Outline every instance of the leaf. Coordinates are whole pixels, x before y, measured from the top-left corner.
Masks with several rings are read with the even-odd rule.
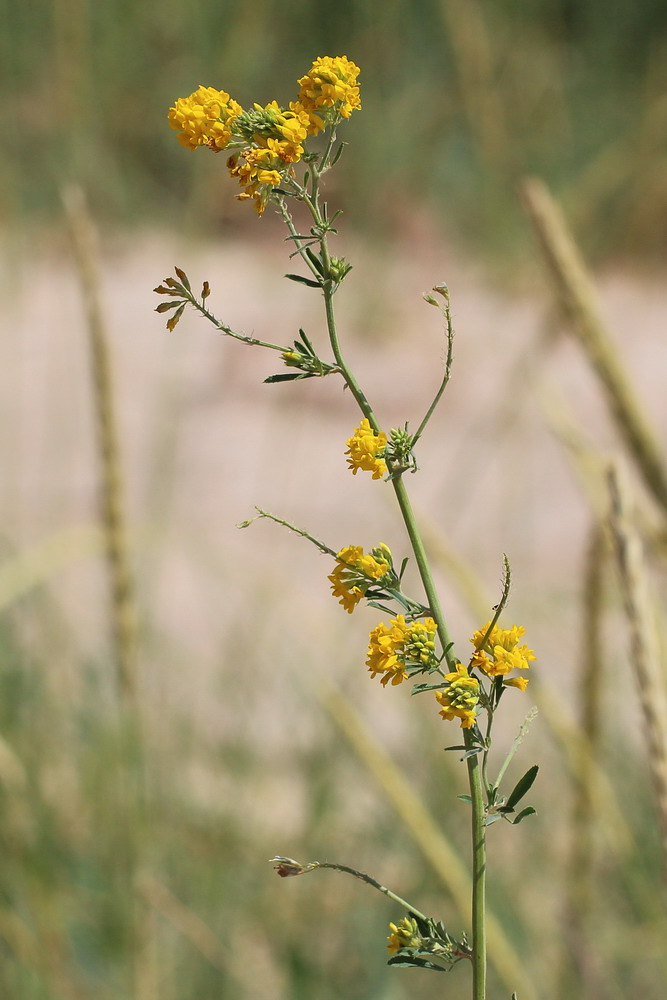
[[[342,153],[344,148],[348,144],[345,142],[341,142],[330,164],[330,167],[334,167],[338,161]]]
[[[313,377],[311,373],[306,373],[300,372],[298,373],[282,373],[270,376],[265,379],[263,383],[274,383],[291,381],[296,380]]]
[[[468,748],[464,745],[454,745],[443,748],[446,751],[456,751],[465,750]]]
[[[155,308],[155,312],[162,313],[178,307],[182,304],[180,300],[162,302]]]
[[[412,693],[413,695],[427,691],[445,689],[448,685],[444,682],[437,683],[426,683],[418,684],[413,687]]]
[[[320,282],[313,280],[301,275],[288,273],[288,274],[283,275],[288,279],[296,282],[301,283],[309,287],[318,288],[322,287]]]
[[[324,276],[324,266],[319,256],[314,253],[310,248],[311,247],[306,247],[305,250],[306,255],[310,261],[319,273],[320,275]]]
[[[316,358],[316,353],[312,344],[302,328],[299,328],[299,336],[302,343],[309,355]],[[297,345],[298,341],[294,341],[296,347]]]
[[[488,814],[484,817],[484,826],[487,827],[493,824],[502,818],[503,818],[502,814],[498,812],[494,813]]]
[[[472,804],[472,798],[470,795],[466,794],[461,794],[456,796],[459,800]]]
[[[185,307],[185,303],[183,303],[166,323],[166,327],[169,331],[173,331],[178,323],[183,312]]]
[[[506,813],[514,811],[514,807],[524,796],[532,786],[539,770],[539,765],[533,765],[523,776],[517,783],[508,798],[506,803],[501,807],[502,811]]]
[[[511,820],[512,825],[516,825],[529,815],[536,815],[536,810],[532,807],[526,807],[517,815],[515,819]]]
[[[175,272],[182,283],[187,290],[191,292],[191,287],[187,276],[185,272],[179,267],[175,267]]]
[[[412,956],[405,954],[398,953],[398,954],[389,959],[387,964],[392,965],[410,967],[417,967],[431,969],[438,971],[447,972],[448,970],[434,963],[416,956]]]

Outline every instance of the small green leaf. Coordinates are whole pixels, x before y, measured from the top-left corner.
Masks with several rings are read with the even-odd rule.
[[[342,153],[344,148],[348,144],[345,142],[341,142],[331,162],[330,166],[334,167],[338,161]]]
[[[301,275],[288,273],[284,275],[288,279],[296,282],[301,283],[309,287],[318,288],[322,287],[320,282],[311,279]]]
[[[456,751],[465,750],[468,748],[464,745],[454,745],[443,748],[446,751]]]
[[[302,328],[299,328],[299,333],[300,339],[307,352],[313,357],[316,357],[316,353],[312,344]],[[295,346],[297,346],[297,341],[295,341]]]
[[[501,807],[503,812],[512,812],[517,803],[520,801],[532,786],[539,770],[539,765],[533,765],[523,776],[517,783],[508,798],[506,803]]]
[[[522,821],[525,817],[532,815],[536,815],[536,810],[532,807],[526,807],[518,814],[514,820],[510,820],[512,823],[512,825],[516,825]]]
[[[439,690],[443,689],[448,686],[445,682],[441,682],[437,683],[432,683],[430,684],[426,683],[418,684],[413,687],[412,693],[413,695],[427,691],[435,690]]]
[[[388,965],[395,966],[416,967],[430,969],[438,971],[447,972],[448,970],[429,961],[424,959],[399,952],[388,960]]]
[[[323,263],[319,257],[308,247],[306,247],[305,250],[306,255],[310,261],[319,273],[324,277],[324,268]]]
[[[463,794],[455,796],[462,801],[472,804],[472,798],[470,795],[466,794]]]
[[[290,381],[313,377],[311,373],[306,373],[301,372],[297,373],[283,373],[270,376],[265,379],[263,383],[274,383]]]

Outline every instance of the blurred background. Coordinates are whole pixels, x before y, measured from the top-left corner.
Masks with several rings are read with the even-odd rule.
[[[367,871],[458,933],[467,926],[468,821],[464,768],[445,746],[460,742],[458,728],[439,719],[431,703],[370,682],[364,663],[373,610],[346,615],[328,593],[329,562],[305,541],[265,521],[237,531],[256,503],[338,547],[386,541],[400,560],[407,546],[387,488],[347,471],[343,450],[359,416],[334,379],[264,386],[274,357],[224,338],[187,311],[174,333],[166,332],[152,289],[177,265],[212,287],[211,310],[236,329],[288,344],[300,328],[323,345],[323,317],[318,294],[282,279],[291,264],[278,220],[237,202],[221,157],[183,151],[165,120],[169,105],[201,84],[227,90],[242,104],[290,101],[315,56],[345,54],[359,65],[363,109],[343,129],[348,146],[325,188],[331,205],[345,209],[335,247],[354,267],[337,299],[345,348],[385,428],[419,420],[439,382],[444,343],[437,315],[420,297],[439,281],[450,286],[457,335],[454,376],[418,452],[421,471],[408,482],[429,543],[459,655],[499,598],[503,551],[510,555],[514,583],[506,623],[521,622],[538,657],[528,691],[511,697],[498,734],[498,764],[533,703],[540,709],[509,778],[539,762],[535,819],[490,828],[491,998],[664,1000],[667,971],[660,762],[645,711],[664,697],[667,297],[661,280],[667,236],[667,9],[660,2],[423,0],[356,3],[53,0],[37,5],[3,1],[0,116],[6,153],[0,166],[2,276],[0,602],[0,995],[15,1000],[209,1000],[403,1000],[466,995],[469,970],[458,966],[448,978],[385,966],[387,923],[404,915],[360,882],[328,871],[282,882],[266,861],[275,854],[339,862]],[[529,174],[546,181],[594,275],[595,293],[585,287],[573,243],[554,264],[559,222],[541,220]],[[638,512],[608,531],[607,467],[611,456],[625,461],[627,503]],[[615,570],[614,544],[624,537],[644,546],[629,590]],[[649,663],[643,678],[629,653],[631,633]]]

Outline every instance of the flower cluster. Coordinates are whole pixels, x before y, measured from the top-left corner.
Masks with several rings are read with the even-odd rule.
[[[361,109],[361,105],[357,80],[360,69],[343,55],[342,57],[319,57],[313,63],[309,72],[299,80],[300,87],[298,102],[310,115],[313,129],[317,131],[324,127],[326,122],[334,116],[349,118],[353,111]]]
[[[372,472],[372,479],[381,479],[386,473],[387,467],[383,457],[387,444],[387,436],[382,432],[376,433],[371,426],[369,420],[364,418],[352,436],[347,441],[347,449],[345,453],[348,457],[348,465],[354,475],[360,470]]]
[[[170,126],[179,132],[178,141],[187,148],[194,150],[200,146],[205,145],[216,151],[223,149],[229,144],[233,136],[232,127],[234,122],[242,112],[241,106],[231,99],[228,93],[209,87],[201,86],[187,98],[178,98],[169,112],[168,117]]]
[[[525,644],[519,646],[519,641],[525,633],[524,627],[514,625],[507,631],[494,625],[485,641],[485,636],[492,622],[488,623],[474,633],[470,640],[475,649],[470,666],[478,669],[488,676],[492,677],[503,676],[505,685],[525,690],[528,684],[528,679],[524,677],[505,678],[513,669],[528,670],[531,662],[536,659],[534,652]]]
[[[389,954],[393,954],[405,948],[410,948],[419,947],[421,943],[421,937],[416,920],[410,917],[405,917],[399,921],[399,925],[390,922],[389,927],[391,932],[387,939],[387,947]]]
[[[422,621],[407,623],[403,615],[398,615],[387,624],[381,623],[370,633],[368,656],[366,663],[373,679],[377,674],[383,674],[381,682],[384,687],[391,680],[392,685],[396,685],[409,677],[408,671],[417,672],[427,671],[437,665],[435,645],[436,622],[431,618],[427,618]]]
[[[479,701],[480,687],[478,680],[470,676],[466,667],[459,663],[456,670],[445,675],[446,688],[435,693],[436,700],[442,706],[440,714],[444,720],[451,720],[455,717],[461,719],[461,729],[469,729],[474,725],[476,716],[476,707]]]
[[[328,578],[331,583],[333,596],[339,598],[339,602],[348,613],[352,612],[374,582],[380,581],[391,572],[393,564],[391,553],[388,547],[383,543],[365,555],[362,546],[349,546],[341,550],[337,556],[337,566]]]
[[[309,135],[315,134],[361,107],[357,82],[359,68],[345,57],[317,58],[308,73],[298,81],[300,85],[299,98],[285,109],[273,101],[263,107],[255,103],[252,110],[246,111],[225,92],[201,86],[188,97],[177,99],[168,114],[169,125],[179,132],[178,141],[191,151],[205,145],[217,152],[226,148],[231,154],[226,162],[230,174],[238,180],[244,190],[238,197],[242,200],[252,199],[258,214],[263,212],[273,191],[293,177],[293,165],[300,161],[305,151],[304,142]]]

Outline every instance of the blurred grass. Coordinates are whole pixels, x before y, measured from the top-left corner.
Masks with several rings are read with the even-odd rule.
[[[478,0],[417,0],[413,3],[343,0],[333,8],[298,0],[288,6],[275,0],[202,2],[57,0],[28,5],[6,1],[1,42],[0,123],[9,151],[0,170],[0,210],[9,223],[56,218],[60,186],[74,179],[90,194],[96,215],[105,223],[174,225],[198,232],[252,225],[246,213],[234,213],[222,193],[223,159],[207,155],[186,156],[165,123],[169,104],[202,83],[230,90],[242,102],[292,99],[297,79],[317,54],[345,53],[361,65],[364,110],[345,127],[356,154],[343,159],[335,180],[356,212],[356,225],[367,234],[402,228],[417,210],[479,252],[485,248],[501,257],[525,235],[511,195],[518,178],[528,172],[543,176],[565,200],[576,229],[595,258],[658,254],[665,249],[665,231],[653,223],[667,208],[667,16],[661,0],[629,4],[597,0],[483,4]]]

